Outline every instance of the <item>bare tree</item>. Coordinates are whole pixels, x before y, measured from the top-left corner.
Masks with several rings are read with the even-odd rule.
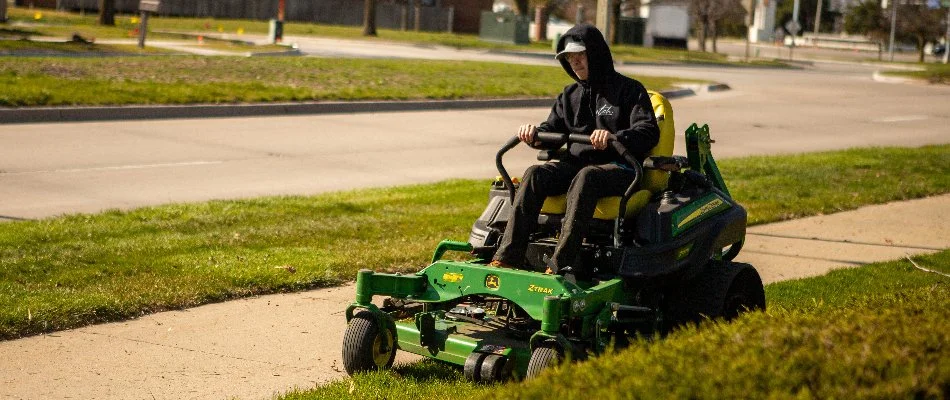
[[[363,30],[362,34],[365,36],[377,36],[376,21],[376,0],[364,0],[364,11]]]
[[[539,22],[539,37],[542,39],[547,37],[547,24],[551,15],[561,13],[561,7],[567,3],[567,0],[531,0],[530,4],[534,7],[541,7],[541,20],[535,22]]]
[[[934,42],[944,34],[941,23],[945,14],[943,9],[929,9],[926,4],[908,4],[906,5],[898,3],[898,10],[897,30],[899,37],[902,41],[914,41],[919,55],[918,62],[924,62],[926,53],[924,49],[928,42]]]
[[[98,0],[99,16],[98,23],[101,25],[114,26],[115,24],[115,0]]]
[[[711,36],[712,38],[712,51],[717,53],[718,26],[724,19],[742,15],[745,12],[738,0],[690,0],[690,12],[693,16],[697,25],[697,37],[701,51],[706,52],[706,40]]]
[[[851,7],[845,17],[844,24],[844,30],[849,33],[854,34],[862,34],[872,39],[882,43],[887,40],[889,33],[889,13],[885,13],[885,10],[881,8],[879,1],[873,0],[865,0],[860,3]]]

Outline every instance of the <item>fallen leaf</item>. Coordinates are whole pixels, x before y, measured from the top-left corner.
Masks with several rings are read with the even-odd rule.
[[[276,269],[282,269],[287,271],[290,273],[294,273],[296,272],[296,268],[290,265],[285,265],[281,266],[273,267]]]

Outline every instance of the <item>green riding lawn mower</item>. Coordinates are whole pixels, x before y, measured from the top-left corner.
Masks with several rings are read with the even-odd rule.
[[[542,210],[538,232],[532,236],[523,269],[506,269],[488,265],[504,232],[517,182],[513,182],[503,165],[502,156],[520,143],[515,136],[499,151],[495,161],[501,176],[490,186],[488,207],[474,224],[468,242],[443,241],[436,248],[431,265],[414,274],[384,274],[362,269],[356,276],[356,301],[346,309],[347,326],[343,344],[343,363],[348,374],[391,368],[397,349],[462,366],[466,378],[485,383],[534,377],[546,368],[569,358],[576,360],[628,344],[630,337],[664,335],[679,325],[709,318],[733,318],[743,311],[765,309],[765,298],[760,276],[752,266],[732,261],[742,247],[746,229],[746,210],[732,199],[711,154],[708,127],[693,125],[686,131],[687,157],[672,155],[674,131],[669,103],[658,94],[651,92],[661,131],[661,141],[641,166],[618,141],[611,142],[611,149],[625,157],[636,170],[637,178],[622,197],[601,199],[580,256],[589,275],[569,277],[543,273],[556,245],[564,206],[563,198],[548,198]],[[587,135],[539,133],[538,140],[555,143],[590,142]],[[454,261],[442,259],[447,252],[466,252],[470,261]],[[539,154],[541,160],[557,158],[557,151]],[[374,296],[380,296],[381,304],[373,303]]]

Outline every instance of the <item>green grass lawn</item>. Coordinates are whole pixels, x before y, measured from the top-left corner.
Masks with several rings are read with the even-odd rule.
[[[856,208],[861,205],[920,197],[946,190],[950,184],[950,145],[916,148],[867,148],[776,157],[764,156],[720,160],[719,163],[730,191],[749,211],[749,224],[757,224],[837,212]],[[915,181],[907,177],[926,177],[927,183]]]
[[[222,103],[324,100],[380,100],[553,97],[572,81],[559,67],[461,61],[427,61],[423,63],[411,60],[328,59],[297,57],[251,58],[184,56],[168,57],[164,56],[140,57],[101,58],[0,58],[0,106],[17,107],[33,106]],[[644,86],[661,90],[689,80],[659,77],[641,77]]]
[[[824,276],[766,285],[768,311],[747,314],[729,323],[717,321],[686,327],[660,340],[640,340],[623,351],[602,355],[586,362],[563,365],[531,381],[489,386],[466,382],[459,367],[433,361],[397,366],[394,370],[360,375],[308,390],[293,390],[280,399],[388,399],[393,400],[437,398],[450,392],[457,399],[562,399],[591,398],[618,399],[726,399],[749,398],[790,399],[832,398],[906,398],[939,399],[950,395],[950,329],[946,329],[950,311],[950,278],[917,270],[907,260],[872,264],[858,268],[833,271]],[[916,257],[915,262],[950,274],[950,250],[932,255]]]
[[[527,45],[516,45],[491,42],[480,40],[477,35],[434,32],[421,32],[378,29],[378,37],[369,38],[362,35],[362,28],[358,26],[323,25],[301,22],[287,22],[284,26],[284,36],[310,36],[425,44],[464,48],[552,53],[552,45],[550,41],[533,42]],[[82,16],[76,13],[43,11],[43,19],[35,20],[35,11],[14,7],[9,10],[9,20],[44,25],[30,28],[37,35],[67,37],[76,32],[88,37],[105,38],[117,38],[134,37],[135,16],[121,15],[116,18],[116,27],[104,27],[96,25],[96,17],[93,13]],[[268,34],[269,22],[265,21],[200,18],[155,17],[149,20],[150,31],[159,33],[150,33],[150,38],[175,38],[176,35],[161,32],[184,32],[214,34],[225,34],[234,39],[250,34]],[[760,60],[750,63],[728,61],[725,55],[705,52],[647,48],[623,45],[612,46],[615,59],[622,62],[646,62],[697,63],[744,66],[786,66],[784,62]]]
[[[788,64],[779,60],[766,60],[732,61],[724,54],[664,48],[650,48],[626,45],[612,45],[611,50],[615,60],[619,62],[634,63],[705,64],[744,67],[780,67],[791,68]]]
[[[391,272],[415,272],[425,265],[438,241],[447,238],[465,240],[472,223],[485,207],[489,181],[455,180],[433,184],[335,193],[306,197],[279,197],[173,205],[0,224],[0,340],[109,321],[131,318],[147,313],[254,295],[331,286],[352,280],[359,268]],[[866,205],[950,192],[950,145],[917,148],[864,149],[804,155],[734,159],[721,162],[723,174],[737,200],[748,208],[752,224],[839,211]]]
[[[0,32],[0,37],[13,35],[12,30],[19,31],[15,36],[22,37],[28,37],[37,36],[59,38],[66,41],[74,35],[78,34],[88,39],[133,39],[137,38],[138,17],[130,15],[116,15],[116,26],[99,26],[97,20],[97,14],[93,13],[84,14],[36,9],[32,10],[22,7],[9,7],[8,13],[7,33]],[[148,34],[149,39],[174,38],[160,34]],[[150,23],[150,30],[154,30],[154,25]],[[19,24],[15,29],[13,24]]]
[[[925,64],[914,64],[917,65],[922,65],[925,67],[925,71],[887,71],[883,74],[895,76],[900,76],[924,80],[930,83],[939,84],[950,84],[950,64],[927,63]]]

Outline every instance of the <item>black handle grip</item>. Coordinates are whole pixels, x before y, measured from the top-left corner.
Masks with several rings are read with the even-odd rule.
[[[500,174],[509,192],[509,196],[512,203],[514,203],[515,191],[513,183],[509,175],[502,162],[502,158],[505,153],[515,147],[521,142],[518,136],[514,136],[506,142],[496,155],[496,167]]]

